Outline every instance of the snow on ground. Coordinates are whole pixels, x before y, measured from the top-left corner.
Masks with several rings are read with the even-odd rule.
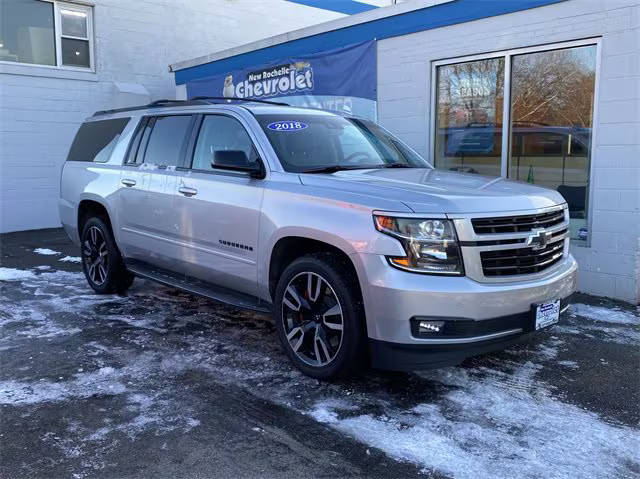
[[[570,306],[569,311],[574,317],[579,316],[590,320],[610,323],[614,324],[633,325],[640,325],[640,315],[635,315],[629,311],[625,311],[615,308],[607,308],[596,306],[577,303]]]
[[[89,330],[94,340],[83,345],[95,363],[93,368],[82,368],[64,376],[11,378],[0,382],[0,404],[26,407],[80,400],[102,395],[121,398],[133,414],[125,422],[106,422],[97,427],[74,423],[65,439],[43,433],[43,440],[72,455],[85,455],[88,443],[107,444],[119,434],[134,436],[145,431],[189,430],[200,425],[198,417],[164,390],[166,379],[195,371],[215,377],[216,381],[251,389],[253,394],[297,410],[399,460],[416,463],[427,472],[436,471],[456,478],[565,477],[631,477],[640,470],[637,452],[640,448],[638,430],[608,420],[564,400],[540,376],[545,365],[561,366],[564,371],[581,371],[578,362],[557,359],[568,335],[593,336],[605,341],[640,344],[639,319],[631,312],[582,304],[574,305],[569,323],[555,328],[553,334],[530,348],[512,348],[500,359],[488,358],[479,365],[422,372],[413,377],[417,385],[409,402],[397,399],[374,374],[371,388],[354,395],[348,385],[332,384],[322,385],[293,371],[283,355],[254,347],[264,343],[264,329],[252,335],[254,313],[229,313],[210,301],[139,280],[127,297],[93,295],[81,273],[0,268],[0,279],[24,290],[23,299],[14,302],[0,293],[0,303],[12,305],[0,313],[0,350],[11,348],[14,340],[44,340]],[[110,328],[123,343],[118,346],[102,342],[105,332],[94,328]],[[100,468],[100,459],[94,458],[93,468]],[[256,323],[267,323],[256,316]],[[356,382],[356,390],[365,386]]]
[[[52,250],[47,248],[36,248],[35,250],[34,248],[34,253],[42,255],[60,255],[61,253],[57,251]]]
[[[37,404],[47,402],[60,402],[75,398],[86,398],[96,394],[96,391],[103,391],[109,394],[119,394],[126,390],[125,385],[121,383],[122,372],[111,367],[104,367],[92,372],[79,373],[69,380],[62,377],[56,382],[50,380],[26,381],[9,380],[0,382],[0,404],[11,405]]]
[[[23,270],[3,267],[0,267],[0,281],[18,281],[28,279],[34,277],[33,272],[27,270]]]
[[[78,257],[66,256],[60,259],[59,260],[59,261],[64,262],[76,263],[80,263],[82,262],[81,257]]]
[[[319,400],[309,412],[314,418],[396,458],[419,464],[427,472],[437,471],[456,478],[577,477],[636,477],[639,472],[640,435],[637,429],[611,422],[590,411],[580,408],[557,397],[555,388],[538,377],[545,364],[558,365],[573,371],[581,369],[576,361],[555,359],[566,342],[555,334],[537,345],[533,361],[494,361],[495,367],[449,368],[416,373],[421,377],[444,387],[447,392],[436,402],[427,394],[426,400],[407,409],[398,408],[383,401],[372,408],[377,412],[373,415],[371,402],[354,411],[354,402],[346,398],[340,403]],[[640,316],[630,311],[578,304],[572,311],[571,327],[565,325],[555,328],[555,332],[582,335],[594,334],[597,339],[637,346],[640,342]],[[516,357],[528,351],[514,347],[506,353]],[[616,324],[610,327],[594,325],[592,320]]]
[[[396,459],[414,462],[430,472],[437,471],[460,479],[490,478],[587,477],[630,477],[629,464],[636,463],[640,442],[637,431],[627,427],[609,424],[597,415],[556,399],[534,379],[538,365],[527,363],[514,369],[511,375],[523,383],[514,389],[505,384],[504,372],[496,370],[479,371],[454,368],[421,374],[425,378],[454,388],[436,403],[426,402],[405,410],[385,410],[382,415],[364,414],[354,415],[352,407],[346,415],[338,404],[329,405],[320,400],[310,413],[317,419],[367,444],[380,449]]]
[[[570,316],[565,322],[556,326],[555,330],[561,333],[585,337],[594,339],[601,338],[607,341],[625,345],[635,346],[640,344],[640,329],[636,326],[640,326],[640,308],[636,314],[631,310],[624,310],[617,307],[610,308],[579,303],[571,304],[568,312]]]

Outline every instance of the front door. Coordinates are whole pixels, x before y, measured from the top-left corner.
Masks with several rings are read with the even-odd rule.
[[[253,295],[257,294],[257,260],[259,228],[263,190],[262,180],[251,178],[247,173],[220,170],[215,168],[214,157],[217,151],[243,151],[250,162],[258,158],[253,142],[240,120],[226,115],[203,115],[201,122],[199,134],[195,144],[191,167],[182,172],[178,179],[175,192],[175,203],[178,214],[180,239],[184,244],[181,260],[188,275],[222,286]]]

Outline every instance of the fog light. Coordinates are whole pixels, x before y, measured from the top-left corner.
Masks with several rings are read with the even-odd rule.
[[[429,333],[440,333],[444,325],[444,321],[429,321],[421,320],[418,324],[418,331],[420,334]]]

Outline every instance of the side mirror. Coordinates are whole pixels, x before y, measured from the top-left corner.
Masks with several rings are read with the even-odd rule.
[[[262,162],[259,158],[255,162],[250,162],[245,152],[241,150],[217,150],[212,154],[213,158],[211,165],[213,169],[217,169],[235,171],[248,172],[252,178],[261,179],[265,178],[265,170]]]

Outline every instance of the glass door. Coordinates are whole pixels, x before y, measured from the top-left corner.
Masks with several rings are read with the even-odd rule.
[[[578,47],[522,54],[511,56],[511,83],[510,148],[508,177],[557,190],[568,203],[571,220],[571,239],[586,242],[588,235],[587,213],[592,132],[596,61],[596,45]]]

